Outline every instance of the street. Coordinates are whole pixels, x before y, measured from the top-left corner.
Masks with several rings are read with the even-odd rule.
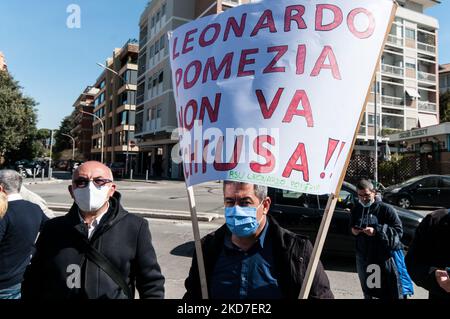
[[[192,227],[190,221],[158,219],[148,219],[159,262],[166,280],[166,298],[181,298],[184,293],[184,281],[187,276],[191,262],[191,257],[194,249]],[[127,208],[156,209],[181,212],[188,217],[189,211],[184,182],[172,181],[160,181],[140,182],[118,181],[118,189],[122,195],[124,206]],[[332,291],[337,299],[362,299],[362,295],[353,259],[343,258],[327,258],[322,260],[330,280]],[[220,217],[214,219],[210,222],[202,222],[198,225],[202,236],[218,228],[223,223],[222,212],[222,185],[213,181],[195,187],[197,211]],[[29,189],[37,193],[50,203],[56,203],[70,205],[72,201],[67,190],[70,180],[68,174],[56,174],[59,178],[66,177],[62,180],[27,185]],[[427,292],[423,289],[416,287],[413,299],[427,298]],[[421,211],[424,215],[429,211]],[[57,212],[58,216],[65,212]],[[31,181],[27,180],[26,184]]]
[[[192,227],[189,222],[184,222],[149,219],[150,227],[157,256],[166,280],[166,298],[173,299],[177,299],[182,297],[185,291],[184,286],[184,281],[188,274],[191,262],[191,256],[194,250]],[[322,260],[331,284],[331,288],[336,299],[362,299],[363,297],[359,283],[353,259],[343,258],[328,258]],[[203,236],[219,227],[221,223],[214,222],[210,223],[200,223],[200,231]],[[415,286],[415,294],[411,299],[427,299],[428,293],[423,289]]]

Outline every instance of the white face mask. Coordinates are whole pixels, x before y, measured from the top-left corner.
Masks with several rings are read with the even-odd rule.
[[[83,188],[78,188],[74,189],[73,194],[76,202],[80,210],[87,213],[96,211],[102,207],[106,202],[109,198],[108,197],[108,193],[111,188],[105,185],[100,187],[95,186],[91,180],[87,186]]]

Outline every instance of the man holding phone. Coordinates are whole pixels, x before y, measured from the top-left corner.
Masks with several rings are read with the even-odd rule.
[[[416,230],[415,236],[406,256],[406,264],[412,278],[417,285],[429,290],[429,299],[437,299],[450,300],[450,209],[439,209],[427,215],[420,224]]]
[[[352,234],[356,237],[356,264],[358,274],[365,299],[371,299],[375,297],[382,299],[399,299],[412,294],[412,283],[406,273],[409,282],[400,282],[398,278],[404,278],[398,274],[402,267],[406,272],[406,268],[401,265],[404,261],[402,250],[403,247],[400,241],[403,234],[402,223],[393,207],[383,202],[375,200],[376,192],[372,183],[366,180],[361,180],[357,185],[357,190],[359,202],[355,206],[351,213],[351,222],[350,226]],[[398,257],[394,259],[394,254]],[[400,264],[396,263],[400,260]]]

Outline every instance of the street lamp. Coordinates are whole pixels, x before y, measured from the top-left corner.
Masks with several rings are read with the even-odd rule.
[[[52,177],[52,151],[53,141],[54,131],[53,129],[51,130],[50,145],[49,163],[49,165],[48,170],[49,168],[48,174],[48,178],[51,179]]]
[[[126,80],[116,71],[112,69],[101,63],[97,62],[96,64],[102,68],[109,71],[123,81],[123,82],[126,86],[127,91],[131,91],[131,88]],[[125,174],[129,173],[128,172],[129,154],[129,148],[130,142],[129,135],[129,131],[127,131],[127,141],[126,157],[125,170]],[[131,105],[136,105],[136,92],[133,97],[133,104]]]
[[[62,133],[60,134],[68,137],[72,139],[72,161],[74,160],[75,150],[75,139],[71,136],[67,134]]]
[[[80,111],[80,112],[86,114],[91,115],[100,121],[101,127],[101,136],[102,134],[101,143],[101,163],[103,163],[103,157],[104,139],[104,124],[102,119],[96,115],[92,113],[81,110]]]

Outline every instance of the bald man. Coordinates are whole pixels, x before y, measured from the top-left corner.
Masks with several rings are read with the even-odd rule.
[[[25,274],[22,290],[22,299],[131,299],[135,297],[135,289],[138,290],[140,298],[164,298],[164,282],[152,243],[148,223],[144,218],[128,213],[120,203],[121,196],[116,190],[111,170],[100,162],[90,161],[79,166],[73,175],[72,183],[69,187],[69,193],[75,201],[67,215],[52,219],[45,226],[37,242],[37,250]]]

